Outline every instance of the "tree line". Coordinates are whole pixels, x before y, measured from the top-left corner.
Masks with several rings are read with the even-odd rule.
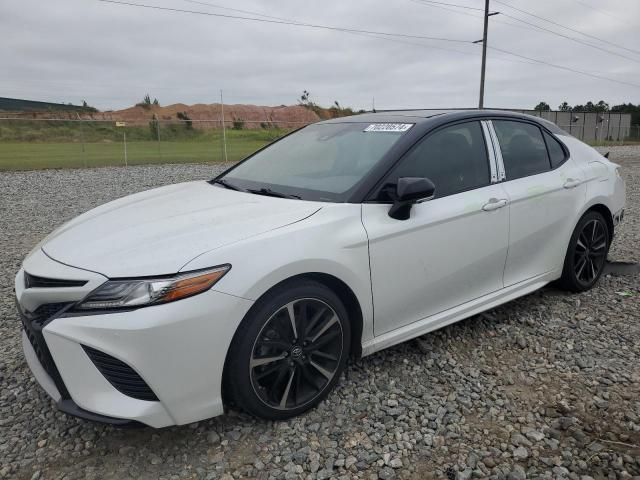
[[[565,101],[558,106],[557,110],[562,111],[575,112],[580,113],[587,112],[585,113],[598,112],[627,113],[631,114],[631,124],[640,124],[640,104],[636,105],[630,102],[611,106],[603,100],[596,102],[589,101],[584,104],[570,105]],[[537,111],[550,111],[551,107],[547,102],[541,101],[533,109]]]

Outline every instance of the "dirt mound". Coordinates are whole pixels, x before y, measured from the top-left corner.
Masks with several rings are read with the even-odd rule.
[[[75,112],[3,112],[3,115],[15,118],[32,118],[45,119],[49,118],[64,119],[103,120],[124,121],[131,124],[147,124],[155,116],[162,121],[178,121],[178,113],[185,113],[193,122],[194,128],[215,128],[220,127],[222,118],[222,104],[201,104],[189,105],[178,103],[173,105],[163,106],[135,106],[121,110],[89,113],[80,113],[79,117]],[[266,125],[271,125],[283,128],[292,128],[319,121],[320,117],[313,111],[300,105],[275,107],[250,105],[228,105],[224,104],[224,117],[226,126],[231,127],[234,121],[244,121],[244,127],[249,129],[262,128]]]

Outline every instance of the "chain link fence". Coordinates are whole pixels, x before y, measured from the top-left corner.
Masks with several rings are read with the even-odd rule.
[[[628,137],[626,137],[625,141],[630,142],[640,142],[640,125],[632,125],[630,128]]]
[[[0,170],[24,170],[46,168],[67,168],[160,163],[209,163],[238,161],[272,141],[308,123],[296,122],[277,123],[230,120],[223,123],[220,119],[208,120],[168,120],[152,119],[148,121],[124,122],[110,120],[36,119],[0,118]]]
[[[306,126],[308,122],[283,122],[230,120],[223,122],[219,119],[162,120],[154,118],[148,121],[122,122],[108,120],[0,118],[0,170],[25,170],[47,168],[66,168],[163,163],[209,163],[238,161],[272,141],[299,127]],[[560,127],[572,135],[594,145],[601,145],[640,142],[640,125],[626,125],[606,119],[600,122],[579,121],[565,124],[559,123]]]

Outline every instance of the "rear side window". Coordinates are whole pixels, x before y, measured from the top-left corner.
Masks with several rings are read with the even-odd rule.
[[[526,123],[513,121],[493,120],[493,125],[500,144],[507,179],[515,179],[537,174],[550,170],[550,163],[545,143],[540,129],[536,126]]]
[[[562,147],[558,141],[545,131],[544,134],[544,138],[547,146],[552,168],[556,168],[564,162],[565,158],[565,153]]]
[[[436,187],[435,197],[441,197],[476,188],[490,184],[490,171],[484,138],[479,122],[469,122],[440,129],[420,141],[401,161],[392,173],[389,182],[394,183],[401,177],[425,177],[430,179]]]

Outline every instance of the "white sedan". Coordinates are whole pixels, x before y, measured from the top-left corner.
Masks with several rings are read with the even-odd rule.
[[[264,148],[212,180],[172,185],[118,199],[75,218],[49,235],[26,258],[14,282],[22,324],[25,357],[35,377],[63,411],[84,418],[120,424],[134,421],[155,427],[184,424],[222,414],[229,403],[262,418],[281,419],[300,414],[318,404],[334,387],[349,358],[364,356],[505,303],[556,280],[571,292],[590,289],[601,275],[616,226],[623,216],[625,187],[618,167],[594,150],[543,119],[503,111],[420,111],[368,114],[331,120],[305,127]]]

